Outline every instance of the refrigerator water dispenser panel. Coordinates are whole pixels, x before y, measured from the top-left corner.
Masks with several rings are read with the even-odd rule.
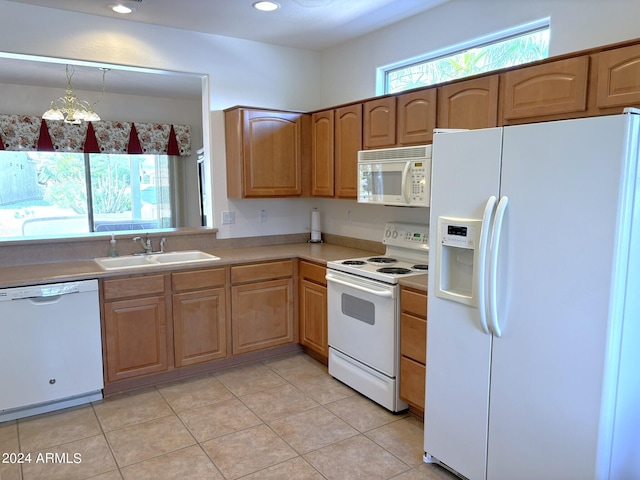
[[[478,306],[477,289],[477,282],[479,259],[479,251],[480,235],[482,224],[482,220],[445,217],[438,217],[438,235],[436,272],[436,296],[472,306]]]

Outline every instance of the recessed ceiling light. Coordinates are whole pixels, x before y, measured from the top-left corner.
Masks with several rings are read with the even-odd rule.
[[[258,1],[252,4],[252,5],[255,9],[263,11],[274,11],[280,8],[280,6],[278,3],[270,1]]]
[[[114,12],[122,14],[128,14],[133,12],[133,9],[126,6],[119,4],[115,4],[117,5],[109,5],[109,6]]]

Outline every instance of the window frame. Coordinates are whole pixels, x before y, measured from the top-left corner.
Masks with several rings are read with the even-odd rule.
[[[481,47],[508,40],[512,38],[547,29],[551,35],[551,26],[550,17],[547,17],[507,29],[434,51],[377,68],[376,73],[376,96],[400,93],[409,89],[392,92],[389,92],[388,77],[390,72],[405,68],[409,68],[413,66],[434,61],[443,58],[453,56],[471,49]],[[424,87],[425,88],[438,84],[432,84]]]
[[[72,231],[71,236],[107,233],[119,233],[140,231],[140,228],[122,229],[100,228],[96,223],[96,217],[98,217],[97,223],[103,227],[110,222],[100,217],[102,214],[96,212],[94,185],[95,179],[91,172],[98,157],[114,155],[120,157],[128,157],[130,176],[138,178],[141,174],[142,161],[137,157],[144,157],[155,164],[155,175],[154,184],[158,190],[166,189],[166,195],[162,195],[164,208],[170,211],[169,217],[164,217],[157,215],[155,219],[148,219],[148,223],[158,223],[152,230],[175,228],[176,218],[176,202],[174,197],[175,181],[174,163],[175,156],[154,153],[141,155],[135,154],[71,152],[45,152],[29,150],[21,153],[28,154],[32,153],[44,158],[49,155],[56,156],[53,168],[57,168],[58,162],[63,161],[65,155],[70,155],[74,158],[73,162],[79,166],[82,165],[83,172],[76,178],[82,178],[84,194],[83,204],[87,211],[78,215],[78,220],[85,225],[87,231]],[[22,234],[10,235],[0,234],[0,241],[11,240],[27,240],[37,238],[56,238],[70,234],[58,229],[49,235],[38,234],[34,235],[25,234],[23,225]],[[36,216],[26,219],[27,221],[46,220],[54,221],[72,218],[68,216],[50,216]],[[141,224],[145,222],[145,218],[139,218],[123,219],[121,223]],[[164,186],[157,182],[162,176],[168,184]],[[161,222],[167,219],[171,222],[169,226]],[[141,189],[137,194],[137,200],[140,201]],[[22,202],[8,202],[7,205]],[[134,189],[133,183],[128,188]],[[70,183],[64,183],[63,188]],[[149,227],[141,227],[145,230]],[[159,167],[162,171],[157,171]],[[136,200],[132,198],[132,203]],[[15,152],[6,152],[10,154]]]

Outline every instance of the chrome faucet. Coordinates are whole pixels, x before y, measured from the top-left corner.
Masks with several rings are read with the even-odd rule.
[[[133,238],[133,242],[139,242],[143,247],[146,251],[138,253],[141,255],[145,254],[160,253],[164,253],[164,250],[166,241],[166,237],[163,237],[160,242],[160,250],[156,252],[153,251],[152,240],[150,239],[147,233],[144,240],[139,236]]]
[[[140,242],[145,250],[144,254],[151,254],[153,250],[152,247],[152,242],[147,233],[144,240],[139,236],[133,238],[134,243],[135,242]]]

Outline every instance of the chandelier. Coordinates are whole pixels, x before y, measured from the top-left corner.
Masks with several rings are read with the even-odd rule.
[[[51,108],[44,113],[42,118],[48,120],[64,120],[65,123],[78,124],[82,121],[100,121],[101,119],[93,109],[100,101],[104,95],[105,89],[105,75],[109,68],[101,68],[103,73],[102,80],[102,91],[100,96],[97,101],[91,104],[89,102],[78,99],[72,87],[71,79],[75,70],[72,65],[66,65],[67,87],[65,91],[65,95],[51,102]]]

